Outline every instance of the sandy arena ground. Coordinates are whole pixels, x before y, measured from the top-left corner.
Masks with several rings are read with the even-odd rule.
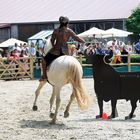
[[[138,106],[135,112],[136,118],[126,121],[124,119],[125,116],[129,114],[130,110],[130,102],[126,102],[125,100],[120,100],[117,105],[118,109],[119,117],[112,120],[96,120],[95,117],[98,113],[98,107],[94,91],[94,85],[93,87],[94,82],[92,78],[84,79],[83,80],[87,88],[87,90],[93,101],[90,107],[86,110],[80,110],[77,105],[76,101],[72,104],[69,118],[64,118],[63,113],[68,102],[71,91],[71,85],[66,85],[61,91],[61,106],[59,112],[57,125],[50,125],[49,123],[51,119],[49,117],[49,101],[51,94],[52,88],[48,83],[44,86],[38,99],[38,108],[39,108],[37,112],[32,111],[32,107],[34,99],[34,93],[38,85],[38,80],[16,81],[0,81],[0,140],[140,140],[140,105],[138,102]],[[106,113],[110,115],[110,102],[106,102],[104,108]]]

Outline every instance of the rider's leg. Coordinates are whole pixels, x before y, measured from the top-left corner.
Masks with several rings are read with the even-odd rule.
[[[47,79],[47,75],[46,72],[47,68],[52,62],[54,60],[58,57],[59,57],[59,56],[49,53],[44,57],[44,60],[42,62],[42,72],[43,74],[40,80],[41,81],[46,80]]]

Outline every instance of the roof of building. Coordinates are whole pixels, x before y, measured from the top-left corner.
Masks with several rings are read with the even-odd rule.
[[[79,21],[88,20],[92,20],[113,19],[121,19],[128,18],[131,14],[133,9],[137,7],[140,3],[140,0],[0,0],[0,23],[27,23],[32,22],[30,23],[37,22],[51,22],[58,21],[59,16],[64,15],[68,17],[69,17],[70,21],[76,21],[81,20]]]
[[[53,32],[53,30],[43,30],[34,35],[27,39],[30,40],[45,40],[46,38],[46,37],[50,36]]]

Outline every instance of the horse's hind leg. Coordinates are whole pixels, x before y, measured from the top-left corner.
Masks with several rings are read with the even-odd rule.
[[[118,117],[118,113],[116,108],[117,100],[118,99],[112,99],[111,102],[112,111],[111,115],[107,118],[111,119],[117,117]]]
[[[68,104],[64,113],[64,116],[65,118],[69,116],[69,114],[70,106],[75,97],[74,92],[74,90],[70,97],[70,100]]]
[[[54,86],[53,89],[52,95],[50,99],[50,117],[53,118],[54,116],[53,110],[52,109],[54,102],[56,94],[55,89],[54,91]]]
[[[54,91],[55,93],[53,94],[56,94],[56,107],[54,115],[52,119],[51,124],[55,124],[57,118],[58,110],[60,106],[61,99],[60,98],[60,87],[54,87]]]
[[[31,108],[35,111],[38,109],[36,104],[38,96],[39,96],[40,92],[40,91],[42,88],[46,83],[46,81],[41,81],[39,84],[39,85],[35,92],[35,99],[33,104],[33,108]]]
[[[137,106],[137,99],[132,99],[134,100],[130,100],[132,109],[131,110],[130,114],[129,115],[125,117],[125,120],[134,118],[135,117],[134,112]]]
[[[102,117],[103,111],[103,100],[100,98],[98,98],[97,101],[98,101],[99,111],[100,111],[99,115],[96,116],[96,119],[98,119]]]

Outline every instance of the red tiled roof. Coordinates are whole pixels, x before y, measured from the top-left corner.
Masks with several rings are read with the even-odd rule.
[[[126,18],[131,15],[132,10],[138,6],[139,3],[140,5],[140,0],[0,0],[0,23],[15,23],[36,22],[43,22],[54,21],[58,21],[59,16],[64,15],[68,16],[69,17],[71,21],[80,20],[89,20],[110,19],[119,19]]]

